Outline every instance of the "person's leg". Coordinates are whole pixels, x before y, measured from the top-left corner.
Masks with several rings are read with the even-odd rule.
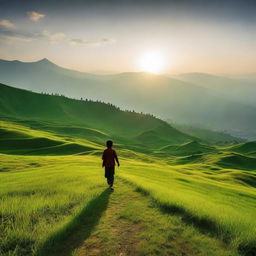
[[[115,171],[115,167],[112,167],[111,170],[111,182],[110,186],[112,187],[114,183],[114,177]]]
[[[114,182],[114,175],[111,175],[109,178],[109,183],[110,187],[112,187]]]
[[[110,185],[110,181],[109,168],[107,167],[105,167],[105,177],[107,180],[108,185]]]
[[[112,187],[114,183],[114,175],[113,173],[112,180]]]

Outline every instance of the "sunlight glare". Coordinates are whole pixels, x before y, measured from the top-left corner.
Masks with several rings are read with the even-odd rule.
[[[157,74],[163,72],[166,64],[164,57],[161,53],[152,51],[150,52],[146,52],[139,56],[138,63],[139,69],[142,71]]]

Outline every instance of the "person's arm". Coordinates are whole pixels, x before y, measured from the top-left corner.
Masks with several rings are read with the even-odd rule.
[[[105,153],[104,155],[105,151],[103,151],[102,158],[102,167],[106,166],[105,165]]]
[[[120,165],[116,152],[114,150],[114,157],[116,161],[118,166],[120,166]]]

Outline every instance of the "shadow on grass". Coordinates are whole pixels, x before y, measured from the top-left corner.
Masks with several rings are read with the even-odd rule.
[[[221,238],[225,243],[229,243],[232,239],[233,238],[231,234],[227,231],[224,233],[223,232],[218,225],[218,224],[210,219],[204,217],[196,216],[194,215],[183,207],[177,205],[167,204],[160,202],[152,197],[150,193],[144,189],[140,187],[136,187],[135,190],[145,196],[149,196],[153,202],[156,207],[164,214],[171,214],[179,216],[181,216],[181,220],[187,224],[192,225],[197,228],[200,232],[219,238]]]
[[[86,207],[83,208],[80,213],[71,220],[65,227],[54,234],[42,245],[36,254],[36,256],[68,256],[72,255],[72,251],[77,248],[82,244],[85,239],[89,237],[94,228],[98,223],[102,215],[107,208],[111,191],[110,189],[105,189],[99,196],[89,202]]]
[[[149,197],[157,208],[164,214],[171,214],[175,215],[180,216],[182,221],[189,225],[193,225],[196,228],[202,233],[206,234],[221,240],[228,245],[233,242],[231,241],[236,238],[234,234],[231,234],[228,230],[224,230],[215,222],[208,218],[194,215],[189,211],[183,207],[175,205],[162,203],[153,198],[150,192],[143,188],[138,186],[131,182],[122,178],[121,178],[123,182],[135,187],[135,190],[145,196]],[[247,256],[256,256],[256,242],[254,239],[253,241],[243,242],[241,241],[237,248],[240,255]]]
[[[223,241],[227,245],[231,245],[233,240],[237,239],[236,234],[233,234],[227,230],[223,230],[217,223],[208,218],[204,217],[196,216],[182,207],[161,203],[153,199],[154,203],[158,206],[162,213],[167,214],[173,214],[181,216],[182,221],[189,225],[193,225],[196,228],[202,233],[216,238]],[[256,240],[248,241],[240,241],[237,246],[238,253],[243,256],[256,256]]]

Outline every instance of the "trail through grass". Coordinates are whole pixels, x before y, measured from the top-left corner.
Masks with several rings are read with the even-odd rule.
[[[185,243],[191,244],[189,248],[199,247],[201,251],[189,250],[188,255],[236,255],[237,248],[244,255],[254,255],[255,233],[254,215],[255,211],[255,189],[249,186],[245,186],[232,178],[234,174],[241,173],[236,170],[209,169],[209,166],[195,164],[170,166],[163,160],[150,158],[145,155],[139,160],[122,158],[122,151],[120,151],[122,167],[117,170],[117,174],[154,199],[156,205],[152,205],[145,197],[134,192],[127,184],[119,183],[115,192],[111,195],[103,194],[106,187],[99,156],[28,156],[0,155],[1,164],[0,207],[1,211],[0,234],[0,241],[1,255],[7,256],[40,255],[57,255],[66,252],[72,253],[76,249],[80,251],[83,246],[82,242],[93,237],[94,228],[99,226],[101,230],[99,237],[106,245],[101,255],[110,255],[118,250],[111,242],[131,233],[131,240],[135,235],[138,247],[132,248],[134,255],[160,255],[168,254],[164,244],[169,248],[165,235],[168,229],[172,230],[175,225],[181,226],[185,236],[187,231],[188,237],[178,238],[185,240],[181,244],[185,249]],[[121,233],[137,222],[144,227],[136,226],[125,235]],[[226,252],[220,241],[224,241],[229,248]],[[159,214],[159,209],[167,209],[164,215]],[[169,224],[169,218],[175,220],[175,224]],[[119,230],[114,230],[120,225],[124,227]],[[126,254],[132,255],[127,247]],[[199,245],[196,239],[204,241]],[[112,223],[110,215],[114,215]],[[146,247],[150,251],[142,251]],[[127,217],[120,217],[123,213]],[[181,232],[179,227],[176,232]]]
[[[204,166],[200,165],[172,166],[165,165],[160,162],[159,164],[153,163],[149,164],[145,163],[137,164],[131,160],[125,167],[125,172],[120,172],[120,175],[152,198],[162,207],[168,210],[171,214],[177,213],[184,217],[188,223],[195,225],[199,228],[206,231],[223,240],[233,244],[233,246],[239,248],[242,254],[249,255],[255,255],[256,251],[256,242],[255,237],[256,227],[255,218],[256,206],[255,202],[256,196],[256,190],[252,187],[241,185],[232,179],[234,170],[218,170],[219,177],[210,172],[208,168],[208,172],[204,175]]]
[[[64,241],[68,235],[73,242],[71,247],[65,242],[67,251],[72,251],[75,244],[79,247],[81,240],[90,235],[103,213],[100,206],[93,206],[101,201],[101,196],[105,188],[105,183],[101,166],[100,154],[103,148],[101,145],[81,137],[60,135],[47,130],[41,130],[38,122],[39,127],[31,129],[26,125],[5,121],[0,123],[0,153],[1,166],[0,171],[0,253],[5,256],[14,256],[33,255],[44,252],[48,255],[47,249],[58,251],[59,241]],[[127,147],[122,144],[116,146],[123,166],[117,172],[122,178],[128,181],[155,200],[161,209],[165,209],[170,214],[176,214],[186,222],[188,227],[192,225],[218,239],[226,242],[231,248],[237,248],[242,255],[255,256],[256,248],[256,225],[255,221],[256,203],[256,175],[254,163],[255,159],[252,154],[254,144],[237,146],[219,147],[208,146],[197,142],[192,142],[180,145],[171,145],[154,150],[139,145]],[[70,237],[80,224],[87,227],[90,222],[94,223],[85,233],[81,233],[79,239]],[[90,211],[98,218],[90,219]],[[246,156],[246,150],[250,151],[250,156]],[[76,132],[77,128],[68,131]],[[238,153],[231,152],[234,148]]]
[[[110,256],[114,255],[123,256],[137,256],[141,255],[162,256],[180,256],[218,256],[235,256],[237,253],[219,240],[211,238],[202,234],[197,230],[191,226],[185,224],[180,217],[167,214],[161,211],[154,202],[140,193],[135,191],[135,188],[117,179],[114,192],[109,191],[108,205],[89,237],[84,232],[84,241],[80,246],[76,247],[77,243],[72,243],[74,237],[80,237],[83,232],[84,226],[78,226],[76,231],[72,234],[71,239],[60,241],[60,246],[58,250],[48,251],[47,256],[67,256],[71,255],[76,256]],[[70,248],[73,248],[71,252]]]

